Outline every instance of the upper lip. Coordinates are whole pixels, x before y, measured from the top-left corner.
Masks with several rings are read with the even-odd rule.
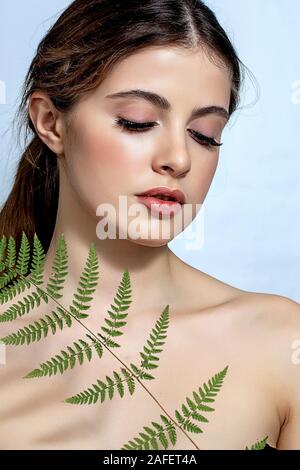
[[[180,190],[176,188],[171,188],[164,186],[162,187],[158,187],[152,188],[142,193],[136,195],[139,196],[154,196],[158,194],[162,194],[163,195],[172,197],[177,200],[180,204],[184,204],[186,200],[184,193]]]

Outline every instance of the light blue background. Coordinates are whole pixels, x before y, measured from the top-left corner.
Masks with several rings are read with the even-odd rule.
[[[242,109],[238,111],[224,133],[218,170],[205,202],[204,213],[204,246],[198,250],[186,250],[183,240],[175,239],[168,245],[176,254],[189,264],[227,283],[246,290],[279,294],[300,302],[300,222],[299,213],[300,191],[300,142],[299,135],[300,113],[300,100],[293,96],[293,87],[300,78],[300,56],[299,52],[300,36],[300,2],[296,0],[210,0],[206,2],[213,9],[232,40],[242,60],[254,74],[259,85],[260,96],[257,102],[256,90],[248,77],[242,99]],[[15,148],[11,123],[19,98],[21,86],[37,45],[56,17],[71,2],[64,0],[1,0],[0,55],[0,80],[6,83],[6,104],[0,104],[0,205],[4,202],[10,190],[16,165],[20,155],[20,149]]]

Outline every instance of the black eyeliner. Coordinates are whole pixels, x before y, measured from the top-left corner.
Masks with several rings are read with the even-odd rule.
[[[121,117],[117,117],[119,118],[115,120],[116,125],[121,127],[129,132],[142,132],[143,130],[155,127],[158,123],[150,122],[146,122],[140,123],[131,121]],[[209,145],[214,146],[220,146],[224,144],[216,142],[214,138],[208,137],[196,131],[189,129],[189,133],[190,131],[194,136],[195,134],[196,139],[203,140]],[[203,145],[207,145],[205,144],[202,141],[202,145]],[[201,145],[201,142],[197,142],[200,143]]]
[[[208,143],[213,146],[220,146],[224,144],[216,142],[214,138],[208,137],[198,132],[193,130],[189,130],[191,133],[201,140],[201,139],[206,141]]]

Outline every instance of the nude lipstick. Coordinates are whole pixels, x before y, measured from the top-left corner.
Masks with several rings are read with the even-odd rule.
[[[143,204],[148,208],[154,213],[160,215],[174,215],[179,212],[186,199],[184,193],[180,190],[167,187],[155,187],[137,195],[139,202]]]

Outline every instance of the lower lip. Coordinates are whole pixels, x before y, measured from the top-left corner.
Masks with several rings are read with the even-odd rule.
[[[165,215],[174,215],[178,213],[181,209],[181,205],[179,202],[175,201],[171,201],[161,200],[155,197],[147,196],[137,196],[140,203],[144,204],[147,208],[149,208],[154,214]]]

